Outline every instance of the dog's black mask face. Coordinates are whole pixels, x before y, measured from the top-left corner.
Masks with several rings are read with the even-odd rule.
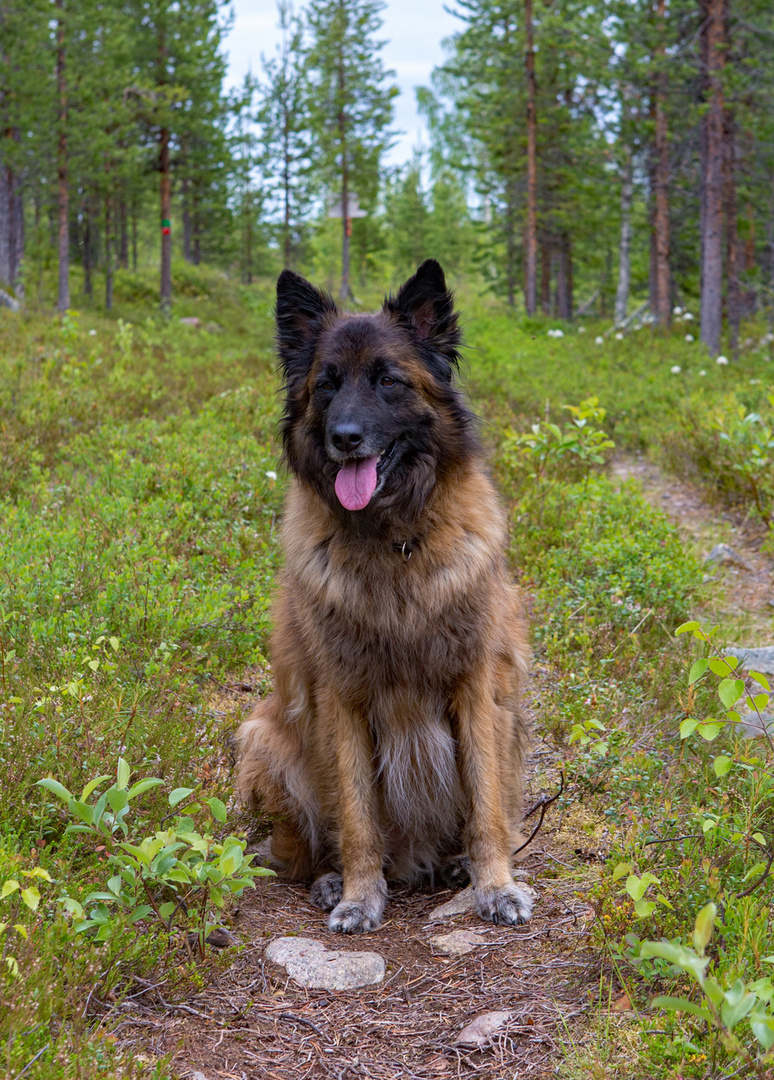
[[[374,315],[347,315],[340,312],[331,298],[288,270],[279,277],[277,289],[278,344],[287,397],[282,428],[286,458],[293,472],[350,523],[380,526],[387,521],[416,519],[441,473],[477,448],[469,411],[452,382],[452,371],[458,362],[459,330],[441,267],[431,259]]]

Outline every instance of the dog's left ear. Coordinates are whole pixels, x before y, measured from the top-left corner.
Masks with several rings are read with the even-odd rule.
[[[440,354],[451,365],[458,366],[460,335],[457,315],[453,307],[452,293],[447,289],[443,270],[437,260],[429,259],[420,266],[417,271],[400,289],[396,297],[389,296],[384,302],[384,310],[412,328],[422,344],[435,354]],[[448,377],[452,374],[449,368]]]

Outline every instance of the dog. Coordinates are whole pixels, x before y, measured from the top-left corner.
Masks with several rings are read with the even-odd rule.
[[[528,921],[532,901],[513,881],[512,860],[521,812],[521,773],[529,734],[518,701],[529,658],[523,614],[504,559],[505,520],[484,464],[475,418],[453,379],[461,357],[458,318],[439,263],[429,259],[376,314],[348,314],[299,275],[285,269],[277,282],[277,342],[286,398],[281,428],[285,460],[292,476],[281,528],[285,555],[271,644],[275,689],[239,728],[238,791],[247,804],[274,817],[270,859],[290,878],[312,882],[310,900],[328,913],[331,931],[360,934],[380,926],[387,899],[387,881],[414,884],[468,871],[480,918],[503,925]]]

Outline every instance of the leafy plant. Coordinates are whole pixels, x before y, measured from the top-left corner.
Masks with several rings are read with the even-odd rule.
[[[6,937],[2,954],[7,968],[12,976],[19,974],[18,960],[9,951],[11,938],[14,934],[26,941],[28,937],[27,926],[18,921],[20,904],[34,914],[39,906],[41,895],[35,883],[36,879],[51,883],[52,879],[44,868],[38,866],[30,870],[23,870],[21,876],[29,880],[28,885],[16,878],[7,878],[0,889],[0,901],[7,901],[11,906],[11,910],[7,917],[7,921],[0,922],[0,936]]]
[[[221,824],[226,822],[226,806],[216,796],[196,802],[193,788],[180,787],[168,795],[169,808],[183,806],[170,828],[157,830],[151,836],[140,836],[128,822],[133,800],[164,782],[157,778],[143,778],[130,786],[130,766],[119,757],[115,783],[100,793],[99,789],[111,778],[104,774],[88,782],[79,799],[52,777],[38,783],[64,802],[73,821],[64,832],[97,839],[107,852],[113,872],[104,889],[90,892],[81,902],[65,894],[60,900],[66,910],[73,915],[76,932],[93,934],[95,941],[104,941],[116,930],[116,911],[128,917],[130,924],[155,924],[170,933],[177,923],[196,935],[199,954],[203,956],[207,934],[218,925],[218,917],[228,896],[238,896],[259,877],[273,875],[273,871],[252,864],[253,855],[245,855],[245,842],[232,834],[222,841],[198,830],[194,819],[206,805],[213,819]]]
[[[519,433],[510,428],[505,430],[501,452],[506,469],[513,473],[524,472],[530,480],[539,483],[547,479],[556,480],[575,481],[587,476],[596,467],[604,465],[606,458],[604,452],[615,445],[604,431],[591,425],[603,422],[606,414],[597,397],[589,397],[576,406],[565,405],[564,409],[572,414],[572,421],[562,428],[547,420],[534,423],[529,432]]]

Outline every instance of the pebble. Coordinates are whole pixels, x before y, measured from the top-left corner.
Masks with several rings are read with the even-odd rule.
[[[478,1016],[462,1030],[455,1041],[455,1044],[466,1048],[479,1049],[491,1043],[494,1035],[511,1019],[512,1013],[504,1011],[492,1011]]]
[[[270,942],[265,951],[266,958],[283,967],[294,981],[307,988],[330,990],[351,990],[381,982],[385,974],[385,962],[382,956],[374,952],[365,952],[330,950],[321,942],[315,939],[296,937],[281,937]]]
[[[727,544],[718,542],[704,559],[704,563],[711,563],[730,564],[735,565],[752,572],[754,568],[751,563]]]
[[[486,944],[486,939],[472,931],[462,929],[431,937],[431,942],[437,950],[447,955],[455,956],[464,955],[473,951],[475,947]]]

